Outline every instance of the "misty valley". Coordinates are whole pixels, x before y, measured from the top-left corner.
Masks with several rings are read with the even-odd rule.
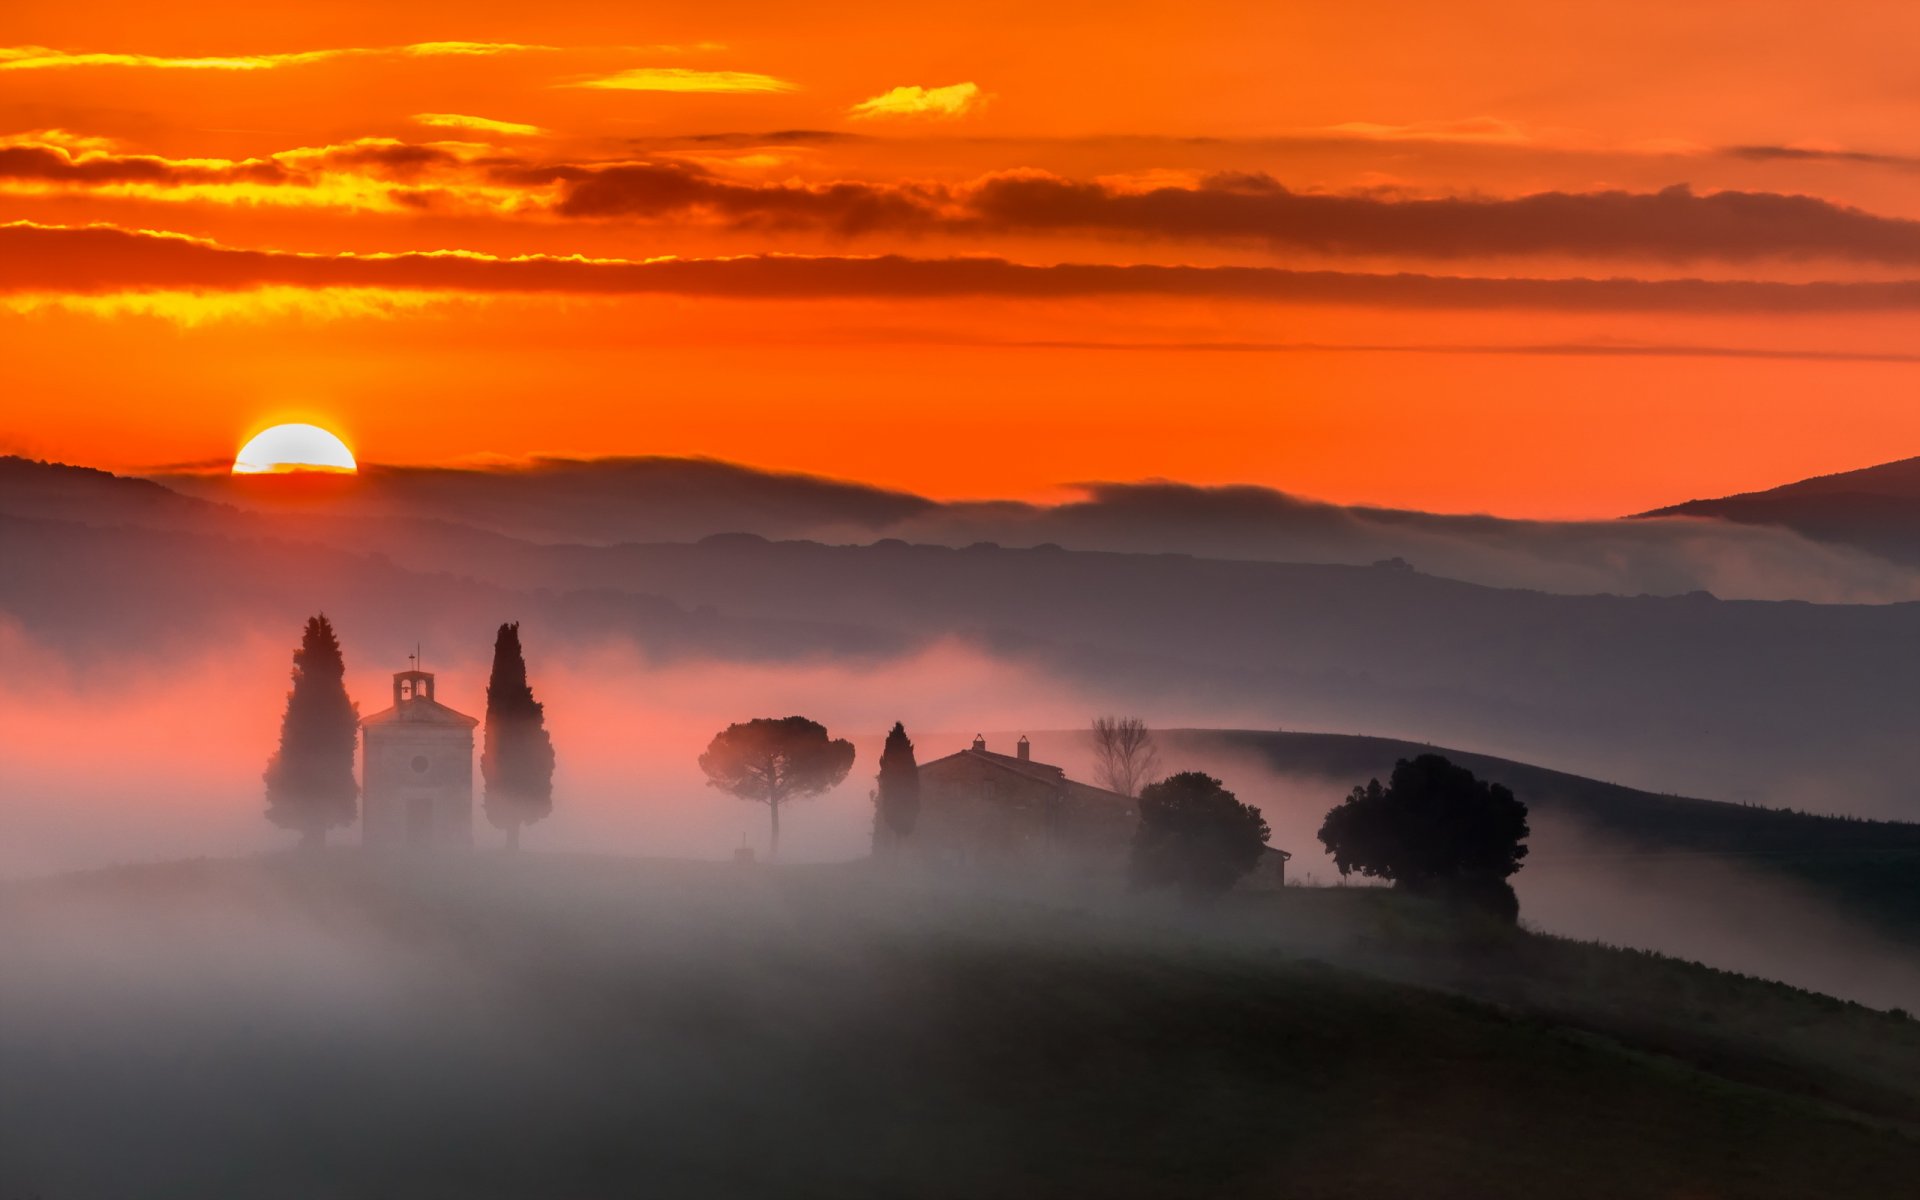
[[[1920,1194],[1920,171],[1913,2],[1032,0],[966,4],[437,0],[5,0],[0,5],[0,1200],[1894,1200]]]
[[[1377,529],[1316,561],[1284,496],[1134,497],[963,513],[830,481],[659,459],[295,481],[124,476],[16,458],[0,460],[0,796],[0,1199],[167,1196],[1783,1196],[1901,1193],[1920,1161],[1920,829],[1906,777],[1920,604],[1799,592],[1787,558],[1768,559],[1764,597],[1722,599],[1693,585],[1753,545],[1731,518],[1651,516],[1605,530],[1451,526],[1453,578],[1376,551]],[[1671,559],[1667,591],[1587,591],[1473,577],[1486,564],[1564,561],[1627,542]],[[1237,550],[1181,549],[1231,502]],[[1873,588],[1909,587],[1897,557],[1872,558]],[[1839,538],[1799,542],[1795,556],[1868,554]]]

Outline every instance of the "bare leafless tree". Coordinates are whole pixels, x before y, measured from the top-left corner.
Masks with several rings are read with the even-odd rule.
[[[1096,779],[1107,789],[1129,796],[1138,796],[1139,790],[1158,779],[1159,756],[1151,733],[1143,719],[1138,717],[1100,716],[1092,722],[1096,761]]]

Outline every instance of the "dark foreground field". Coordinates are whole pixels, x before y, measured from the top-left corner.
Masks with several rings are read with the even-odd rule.
[[[1524,935],[1457,934],[1431,912],[1371,890],[1294,890],[1198,913],[1060,895],[985,898],[855,867],[764,869],[524,856],[408,865],[335,855],[135,868],[0,889],[0,1198],[821,1196],[1763,1197],[1909,1194],[1920,1165],[1920,1022],[1654,957]]]

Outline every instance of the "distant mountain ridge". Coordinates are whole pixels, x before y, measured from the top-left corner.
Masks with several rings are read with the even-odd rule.
[[[1818,541],[1859,548],[1901,564],[1920,565],[1920,456],[1855,470],[1808,478],[1769,489],[1712,499],[1695,499],[1636,515],[1638,519],[1705,517],[1750,526],[1769,526],[1791,531]]]
[[[537,459],[518,465],[478,467],[369,467],[335,503],[297,506],[303,515],[449,522],[536,543],[608,545],[631,542],[692,542],[717,534],[748,533],[772,539],[864,544],[888,538],[960,548],[981,542],[1127,553],[1181,552],[1209,558],[1364,565],[1398,558],[1427,573],[1475,583],[1576,594],[1677,595],[1701,590],[1730,598],[1862,603],[1920,600],[1920,573],[1851,549],[1816,543],[1789,531],[1693,521],[1538,521],[1329,503],[1262,486],[1153,480],[1081,482],[1059,502],[1018,499],[936,499],[893,488],[708,459],[656,457]],[[266,509],[276,481],[197,474],[153,475],[153,479],[183,493],[242,507]]]

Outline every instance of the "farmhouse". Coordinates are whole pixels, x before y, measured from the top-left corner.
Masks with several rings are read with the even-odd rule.
[[[1016,865],[1058,860],[1119,869],[1124,863],[1138,814],[1133,798],[1069,779],[1062,768],[1031,760],[1029,740],[1022,737],[1013,756],[989,751],[984,737],[976,737],[970,748],[920,766],[920,812],[913,841],[937,861],[958,865]]]
[[[1029,739],[1021,737],[1012,756],[988,750],[984,736],[977,736],[969,748],[919,766],[920,808],[912,839],[920,853],[941,864],[1008,869],[1047,864],[1117,876],[1123,872],[1139,817],[1138,804],[1133,797],[1070,779],[1061,767],[1033,761]],[[1287,852],[1269,847],[1259,864],[1239,884],[1244,890],[1267,890],[1283,886]]]
[[[416,667],[393,675],[393,706],[363,719],[363,845],[378,848],[464,848],[472,845],[474,729],[480,721],[436,702],[434,675]]]

